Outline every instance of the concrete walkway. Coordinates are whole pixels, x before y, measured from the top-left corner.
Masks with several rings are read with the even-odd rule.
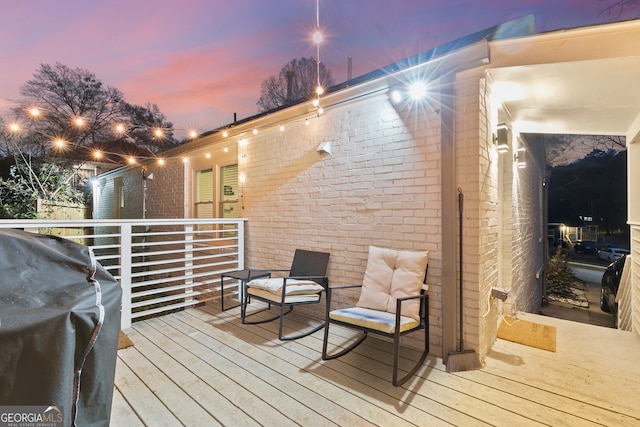
[[[588,324],[612,328],[614,327],[614,318],[612,314],[601,311],[600,306],[601,280],[604,269],[587,268],[580,266],[572,265],[576,277],[584,281],[586,286],[585,292],[585,296],[589,303],[589,308],[580,307],[567,303],[553,301],[549,301],[547,305],[542,307],[540,311],[541,315]]]

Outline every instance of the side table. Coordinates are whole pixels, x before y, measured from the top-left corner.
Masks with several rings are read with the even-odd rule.
[[[242,270],[233,271],[221,274],[220,279],[221,303],[221,310],[223,311],[240,306],[242,303],[244,297],[245,285],[252,280],[265,277],[271,277],[271,271],[267,270],[244,269]],[[239,283],[239,298],[240,304],[225,308],[224,303],[224,279],[226,278],[236,279]]]

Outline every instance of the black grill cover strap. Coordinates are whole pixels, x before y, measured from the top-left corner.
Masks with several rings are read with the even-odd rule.
[[[90,339],[84,351],[79,364],[76,366],[74,378],[73,404],[72,413],[72,418],[74,426],[76,426],[78,400],[80,395],[80,384],[82,369],[88,355],[93,348],[104,322],[105,314],[105,310],[102,301],[102,294],[100,284],[95,278],[97,267],[95,256],[92,249],[88,248],[91,264],[89,267],[89,272],[87,279],[94,287],[96,300],[95,304],[99,311],[99,315],[94,328]]]

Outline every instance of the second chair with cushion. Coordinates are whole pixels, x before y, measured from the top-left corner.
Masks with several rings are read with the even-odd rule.
[[[325,361],[343,356],[361,344],[370,333],[386,336],[393,340],[393,361],[392,382],[394,386],[399,386],[408,380],[421,367],[429,352],[428,302],[427,287],[425,283],[428,258],[428,251],[412,251],[388,249],[370,246],[366,270],[362,285],[352,285],[329,287],[327,293],[327,307],[322,357]],[[418,361],[408,373],[398,379],[400,342],[400,336],[417,331],[424,331],[424,348]],[[329,354],[328,349],[330,324],[337,324],[361,331],[359,338],[342,350]],[[337,289],[361,287],[360,297],[355,306],[331,310],[332,295]]]
[[[330,253],[296,249],[290,270],[268,270],[272,272],[289,272],[288,277],[270,278],[262,278],[253,280],[247,283],[241,307],[241,318],[243,324],[257,324],[264,323],[279,319],[279,328],[278,339],[283,340],[292,340],[306,336],[323,328],[324,322],[297,334],[283,335],[284,316],[292,311],[295,305],[306,304],[318,304],[321,300],[322,293],[328,286],[328,280],[326,273]],[[268,304],[266,309],[247,312],[248,305],[252,298]],[[273,306],[278,307],[273,316],[256,320],[247,320],[251,317],[266,310],[271,310]]]

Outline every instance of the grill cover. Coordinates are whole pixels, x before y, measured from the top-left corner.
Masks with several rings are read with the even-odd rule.
[[[0,405],[41,405],[56,406],[63,411],[64,425],[109,426],[120,323],[121,299],[122,292],[118,282],[101,266],[97,264],[89,247],[65,239],[15,230],[0,230]]]

